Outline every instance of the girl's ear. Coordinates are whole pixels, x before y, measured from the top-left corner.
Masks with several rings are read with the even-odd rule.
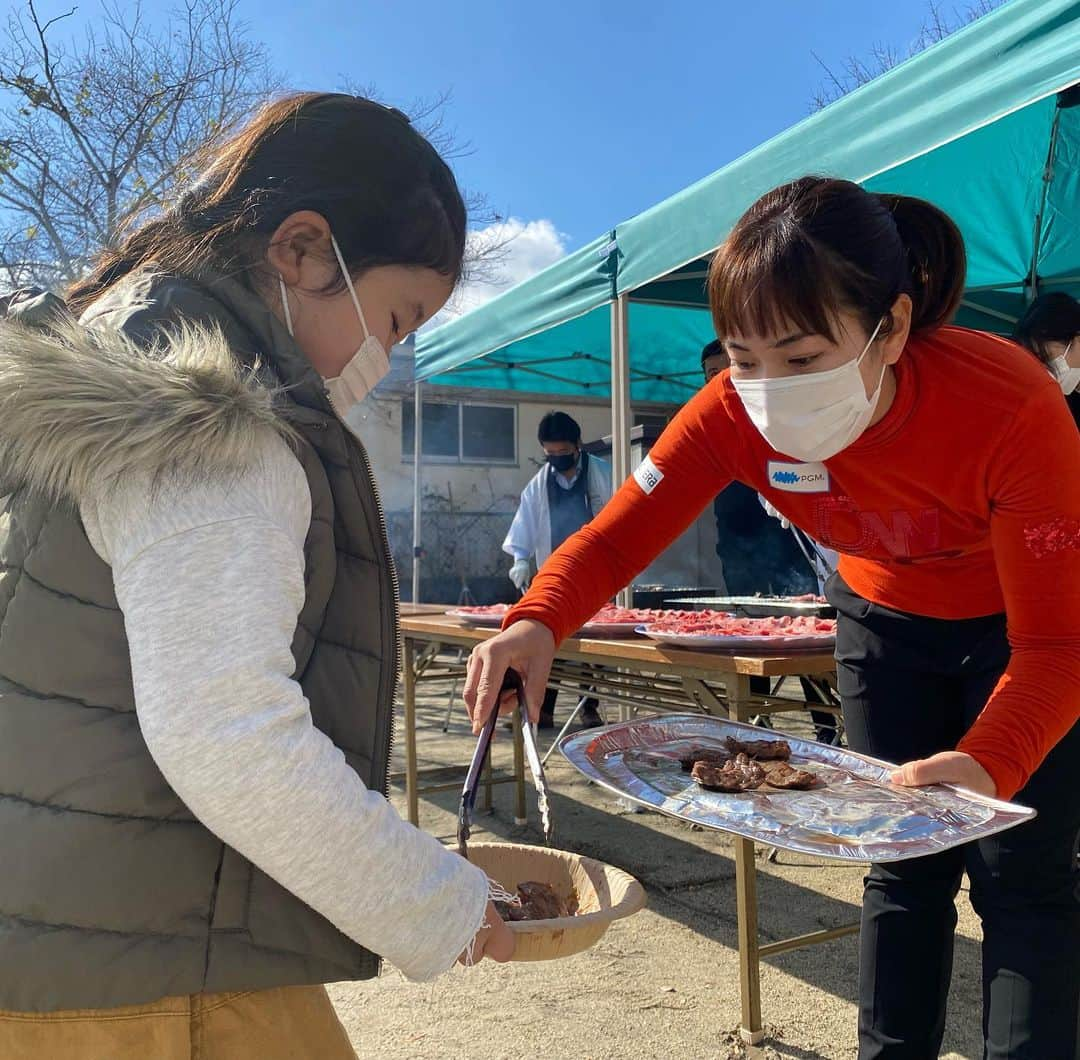
[[[313,255],[324,261],[330,257],[331,249],[329,224],[322,215],[314,211],[304,210],[289,215],[278,227],[272,235],[267,252],[267,262],[271,269],[283,279],[287,286],[299,286],[305,257]]]

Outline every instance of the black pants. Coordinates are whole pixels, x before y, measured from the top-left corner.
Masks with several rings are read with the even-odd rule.
[[[837,721],[832,713],[810,709],[809,713],[815,728],[815,738],[820,742],[830,744],[837,743]],[[806,703],[827,703],[825,697],[812,682],[805,677],[800,677],[799,680]],[[770,695],[772,688],[772,680],[767,677],[749,677],[749,686],[751,693],[757,695]]]
[[[954,901],[966,868],[972,904],[982,921],[983,1027],[987,1060],[1073,1060],[1077,1055],[1078,996],[1080,992],[1080,874],[1076,863],[1080,829],[1080,726],[1074,726],[1015,799],[1038,810],[1036,820],[963,848],[909,861],[872,866],[865,880],[860,947],[859,1060],[929,1060],[938,1056],[943,1036],[956,921]],[[838,679],[850,747],[898,763],[954,748],[981,710],[1010,658],[1003,615],[951,622],[906,614],[868,603],[834,575],[827,592],[838,613],[837,649]]]

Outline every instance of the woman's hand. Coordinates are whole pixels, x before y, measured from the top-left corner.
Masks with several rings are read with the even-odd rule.
[[[499,963],[507,962],[513,954],[515,944],[513,933],[498,913],[493,903],[489,901],[486,908],[484,924],[474,938],[470,953],[468,949],[458,957],[458,963],[468,966],[478,964],[485,956]]]
[[[906,763],[893,772],[890,778],[892,783],[901,786],[919,786],[940,783],[951,783],[982,795],[995,797],[997,792],[996,785],[989,773],[970,755],[956,751],[940,752],[928,758]]]
[[[469,658],[464,695],[474,734],[478,734],[496,706],[507,670],[513,667],[522,677],[532,722],[537,722],[555,651],[554,637],[546,626],[533,620],[523,618],[499,634],[474,648]],[[511,712],[516,707],[516,695],[507,692],[499,700],[498,707],[502,713]]]

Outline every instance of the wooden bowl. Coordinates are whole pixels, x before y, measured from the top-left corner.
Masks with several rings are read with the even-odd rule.
[[[580,912],[573,917],[508,923],[516,938],[512,961],[539,961],[567,957],[590,948],[602,937],[612,922],[640,911],[647,904],[644,888],[634,877],[619,869],[588,857],[565,851],[518,844],[476,843],[468,845],[469,860],[484,870],[490,878],[512,894],[520,883],[530,881],[547,883],[566,898],[572,890],[577,892]]]

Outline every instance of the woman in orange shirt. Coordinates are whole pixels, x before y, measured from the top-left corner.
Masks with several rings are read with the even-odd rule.
[[[827,593],[838,611],[837,664],[849,741],[855,749],[897,762],[896,784],[951,782],[1037,808],[1038,818],[1000,836],[922,859],[872,867],[865,885],[861,939],[859,1029],[860,1060],[937,1057],[943,1034],[956,914],[953,903],[966,867],[983,928],[984,1030],[990,1060],[1046,1060],[1076,1056],[1080,939],[1076,854],[1080,821],[1080,529],[1080,484],[1063,470],[1080,466],[1080,440],[1057,383],[1035,359],[1005,339],[949,326],[964,287],[965,253],[959,230],[943,212],[919,199],[870,193],[849,182],[809,176],[768,193],[745,214],[714,258],[708,284],[714,323],[733,364],[689,402],[598,518],[564,544],[506,619],[504,632],[472,653],[465,697],[477,726],[492,711],[507,667],[523,671],[532,704],[539,703],[556,645],[673,541],[730,481],[741,481],[762,493],[784,516],[842,556]]]

